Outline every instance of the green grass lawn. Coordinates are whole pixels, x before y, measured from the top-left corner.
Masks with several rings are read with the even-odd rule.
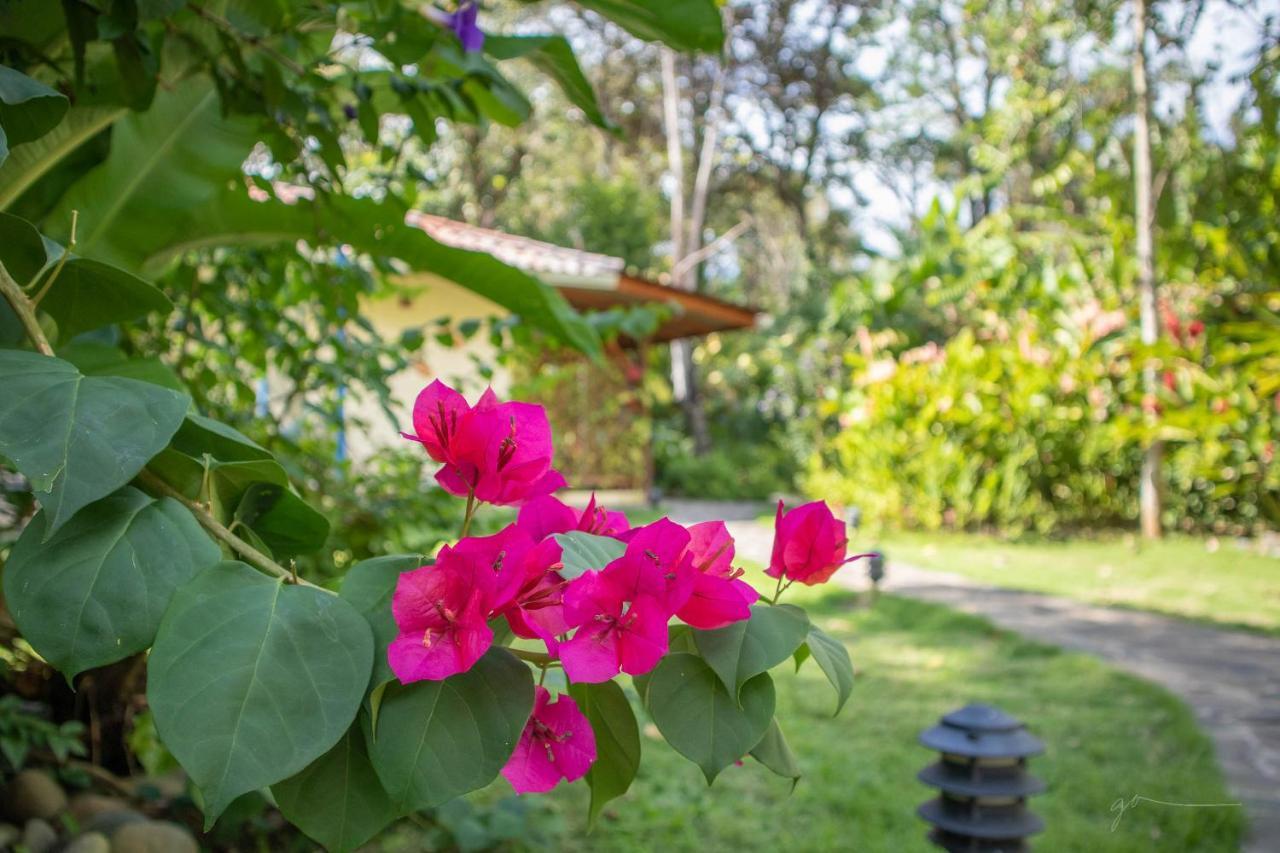
[[[897,533],[886,535],[880,543],[889,557],[889,573],[894,559],[925,568],[954,572],[990,585],[1059,594],[1099,604],[1120,605],[1280,634],[1280,560],[1250,553],[1226,539],[1211,551],[1206,540],[1175,536],[1155,544],[1128,539],[1010,542],[982,535],[943,533]],[[868,540],[857,542],[858,547],[871,544]]]
[[[1048,746],[1047,754],[1032,761],[1032,771],[1048,781],[1049,791],[1032,802],[1048,825],[1036,848],[1057,851],[1236,851],[1243,824],[1240,808],[1199,809],[1141,805],[1124,814],[1113,832],[1113,802],[1136,795],[1180,803],[1230,803],[1207,741],[1184,706],[1166,692],[1081,655],[1061,652],[994,629],[985,621],[929,605],[885,595],[873,610],[857,609],[851,596],[833,590],[818,598],[805,589],[814,621],[846,643],[860,672],[853,696],[840,716],[832,719],[833,693],[811,661],[796,675],[788,667],[777,670],[778,717],[807,774],[795,789],[754,762],[727,769],[709,789],[697,768],[667,747],[650,725],[645,728],[641,773],[626,796],[610,805],[592,833],[585,827],[588,793],[584,785],[563,786],[548,797],[514,798],[502,780],[474,798],[490,806],[478,812],[487,822],[506,823],[516,849],[580,851],[742,851],[790,849],[796,851],[926,851],[925,826],[913,812],[931,793],[913,777],[933,756],[915,743],[917,733],[947,711],[971,701],[991,702],[1027,721]],[[387,849],[420,849],[422,833],[405,828]],[[524,815],[512,820],[512,807]]]

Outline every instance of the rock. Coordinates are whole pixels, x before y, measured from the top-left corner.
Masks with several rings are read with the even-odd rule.
[[[119,798],[89,793],[81,793],[71,796],[68,807],[68,812],[76,821],[78,826],[82,828],[92,819],[100,815],[109,813],[129,810],[129,803]]]
[[[31,819],[50,820],[67,807],[67,796],[51,775],[40,770],[28,769],[20,772],[11,780],[6,788],[3,801],[5,811],[9,817],[19,822]]]
[[[5,823],[0,823],[0,851],[9,850],[21,837],[21,831],[15,826]]]
[[[95,816],[80,825],[79,829],[83,832],[95,832],[100,833],[110,838],[125,824],[145,821],[146,817],[140,813],[129,809],[119,811],[105,812]]]
[[[111,853],[111,844],[105,835],[97,832],[89,832],[78,836],[62,848],[62,853]]]
[[[26,853],[45,853],[55,846],[58,840],[56,832],[48,822],[34,817],[26,822],[20,842]]]
[[[194,836],[185,828],[173,822],[147,821],[129,823],[119,828],[111,838],[111,853],[199,853],[199,848]]]

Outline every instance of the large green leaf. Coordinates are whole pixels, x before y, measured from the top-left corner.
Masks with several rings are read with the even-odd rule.
[[[49,518],[45,535],[50,536],[79,509],[128,483],[168,442],[181,423],[190,400],[186,395],[145,382],[113,377],[85,376],[65,360],[19,351],[0,351],[0,395],[6,402],[0,414],[0,455],[7,456],[30,481]]]
[[[358,723],[353,725],[334,747],[299,773],[272,786],[272,793],[284,817],[330,851],[350,851],[365,843],[394,820],[399,814],[379,781],[368,756],[361,727]]]
[[[810,628],[805,645],[837,693],[837,702],[834,714],[838,714],[851,694],[854,680],[854,672],[850,657],[844,644],[814,626]]]
[[[592,86],[583,73],[569,43],[562,35],[529,35],[525,36],[488,36],[485,40],[484,51],[497,59],[503,60],[521,57],[526,58],[540,70],[556,81],[570,102],[581,109],[589,121],[603,128],[610,129],[614,127],[601,110]]]
[[[153,462],[151,468],[168,483],[187,497],[208,502],[216,516],[228,524],[236,522],[250,529],[254,541],[275,556],[286,557],[315,550],[324,544],[330,528],[327,519],[292,490],[285,470],[270,453],[234,429],[217,421],[194,414],[188,416],[168,447]]]
[[[65,263],[40,304],[40,308],[54,318],[58,325],[59,340],[68,340],[84,332],[115,323],[136,319],[154,311],[167,313],[172,307],[170,300],[155,286],[122,269],[97,261],[73,255]]]
[[[346,243],[362,253],[402,261],[410,270],[438,275],[476,293],[585,352],[597,352],[600,346],[597,334],[556,291],[539,280],[484,253],[442,245],[420,229],[405,223],[406,209],[396,201],[326,195],[288,205],[278,201],[254,202],[240,187],[223,193],[164,229],[141,234],[133,244],[138,264],[148,269],[159,269],[167,260],[184,251],[222,245],[267,245],[295,242],[300,239]]]
[[[316,550],[324,544],[329,532],[329,523],[326,517],[308,504],[288,486],[273,483],[254,482],[243,493],[233,515],[233,519],[252,529],[275,556],[289,557]]]
[[[185,391],[185,387],[174,371],[157,358],[131,358],[118,348],[107,344],[87,341],[81,341],[58,349],[57,356],[76,366],[85,376],[115,376],[149,382],[179,391]]]
[[[47,264],[46,245],[38,230],[30,223],[19,217],[5,213],[0,213],[0,259],[8,273],[19,285],[26,286],[33,282]]]
[[[677,653],[666,656],[654,670],[646,688],[646,705],[658,729],[672,747],[699,766],[710,785],[721,770],[743,757],[760,742],[766,733],[774,714],[775,694],[772,679],[765,672],[745,682],[737,699],[729,692],[714,671],[700,658],[691,654]]]
[[[295,775],[333,747],[351,725],[363,697],[372,662],[373,644],[368,624],[345,600],[315,588],[285,584],[238,562],[221,562],[179,589],[162,621],[149,659],[147,695],[159,735],[201,791],[207,828],[236,797]]]
[[[616,22],[633,35],[645,40],[662,42],[680,50],[717,52],[723,47],[724,35],[721,14],[717,3],[712,0],[578,0],[579,4],[595,11]]]
[[[435,806],[491,783],[508,760],[531,713],[533,704],[533,679],[528,667],[503,648],[492,648],[470,670],[441,681],[421,681],[408,685],[388,684],[380,706],[376,738],[369,738],[369,752],[378,776],[400,810],[407,812]]]
[[[750,754],[766,767],[776,774],[792,780],[794,785],[802,775],[798,762],[775,718],[770,724],[767,732],[758,744],[752,749]]]
[[[109,156],[68,190],[44,222],[44,231],[66,241],[72,210],[79,210],[78,251],[134,269],[159,235],[173,235],[182,222],[200,216],[200,208],[240,174],[240,166],[257,140],[256,123],[244,117],[224,116],[216,88],[206,77],[194,77],[158,92],[150,109],[121,118],[113,128]]]
[[[6,602],[24,637],[45,659],[70,678],[86,669],[111,663],[149,647],[174,591],[221,557],[218,548],[177,500],[152,498],[129,486],[115,494],[87,506],[45,542],[46,513],[37,513],[15,545],[3,573]]]
[[[119,322],[135,319],[153,311],[169,311],[173,305],[158,288],[122,269],[71,254],[57,267],[64,253],[63,248],[43,238],[33,225],[14,215],[0,212],[0,260],[19,284],[26,285],[50,280],[56,268],[57,274],[40,301],[40,308],[56,321],[61,339],[68,340],[86,331]]]
[[[750,618],[716,630],[694,630],[693,637],[698,651],[729,691],[735,695],[748,680],[788,659],[805,640],[809,630],[809,621],[803,610],[791,605],[753,605]]]
[[[391,603],[397,582],[402,573],[412,570],[432,561],[419,555],[388,555],[362,561],[352,566],[347,573],[341,586],[340,595],[365,617],[373,631],[375,650],[371,688],[392,680],[394,676],[387,660],[387,648],[398,632],[391,608]]]
[[[570,684],[570,694],[590,723],[595,737],[597,757],[585,777],[591,792],[589,822],[593,824],[606,803],[626,793],[638,770],[641,756],[641,745],[638,726],[631,705],[621,687],[614,680],[596,684]]]
[[[626,552],[626,544],[613,538],[591,534],[579,531],[572,531],[568,533],[553,535],[557,542],[561,546],[563,568],[560,573],[567,580],[572,580],[589,571],[599,571]]]
[[[45,134],[60,122],[67,111],[70,102],[64,95],[14,69],[0,65],[0,164],[6,159],[10,148],[36,139]]]
[[[29,188],[84,144],[128,113],[124,106],[77,106],[71,108],[62,122],[45,135],[12,151],[9,158],[0,165],[0,210],[8,209]]]

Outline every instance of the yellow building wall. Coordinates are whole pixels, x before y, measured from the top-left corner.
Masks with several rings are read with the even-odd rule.
[[[446,347],[434,340],[435,322],[442,317],[449,317],[455,326],[463,320],[483,320],[507,315],[506,309],[450,281],[431,275],[414,275],[403,282],[417,291],[409,299],[393,296],[365,302],[360,309],[384,339],[394,341],[407,329],[420,328],[427,339],[410,368],[389,377],[388,382],[398,419],[395,423],[389,422],[375,397],[351,395],[345,405],[348,451],[354,460],[364,459],[382,447],[403,445],[399,431],[412,432],[412,405],[419,391],[434,379],[439,379],[461,391],[472,401],[491,383],[498,396],[507,396],[511,380],[507,372],[496,365],[496,353],[483,330],[464,344],[456,334],[456,347]],[[477,370],[476,360],[493,368],[495,375],[486,381]]]

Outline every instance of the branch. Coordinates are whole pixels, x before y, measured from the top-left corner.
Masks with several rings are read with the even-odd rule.
[[[670,223],[673,262],[678,262],[684,254],[685,215],[684,210],[684,172],[679,122],[679,92],[673,51],[668,48],[661,48],[661,63],[663,90],[664,122],[667,147],[668,166],[673,182],[671,198]],[[682,286],[680,279],[673,274],[673,280],[677,287]]]
[[[175,489],[151,471],[145,468],[138,474],[138,480],[150,490],[177,501],[187,508],[201,525],[213,536],[229,546],[253,565],[266,573],[299,585],[311,587],[332,593],[305,580],[296,577],[294,573],[283,567],[229,530],[199,504]]]
[[[307,69],[269,44],[259,37],[245,33],[236,28],[229,20],[196,4],[190,4],[189,8],[198,16],[208,21],[228,35],[241,40],[266,54],[299,76],[304,76],[308,73]]]
[[[0,291],[9,303],[22,324],[28,336],[36,348],[41,354],[52,357],[55,353],[39,323],[35,306],[23,291],[21,287],[12,277],[2,263],[0,263]]]
[[[723,247],[732,242],[753,224],[752,218],[748,215],[743,217],[738,223],[703,247],[681,259],[672,270],[672,277],[674,281],[707,258],[715,254]]]
[[[696,251],[701,242],[702,229],[705,222],[711,175],[716,158],[719,131],[723,120],[722,106],[727,70],[721,67],[713,85],[708,109],[705,115],[702,143],[691,199],[691,211],[688,225],[685,248]]]

